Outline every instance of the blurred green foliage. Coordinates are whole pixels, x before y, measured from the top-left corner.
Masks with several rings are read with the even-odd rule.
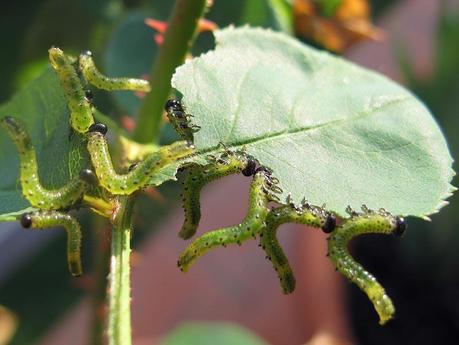
[[[241,327],[230,323],[211,322],[205,323],[194,322],[192,323],[186,323],[181,325],[174,330],[161,341],[161,345],[236,345],[267,345],[264,341]]]

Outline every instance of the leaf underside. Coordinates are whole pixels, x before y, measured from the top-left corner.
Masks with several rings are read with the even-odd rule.
[[[383,76],[353,64],[341,58],[310,48],[283,34],[261,29],[232,27],[216,32],[217,45],[215,50],[189,61],[177,69],[172,81],[173,87],[183,95],[183,102],[188,112],[194,115],[193,121],[203,128],[195,134],[195,144],[200,154],[217,152],[219,141],[234,149],[244,149],[274,171],[283,191],[282,200],[290,194],[297,203],[304,197],[311,203],[320,205],[325,203],[328,209],[344,216],[347,204],[357,208],[363,204],[375,209],[383,207],[395,214],[423,217],[438,211],[455,188],[449,184],[453,176],[452,160],[443,134],[427,108],[407,90]]]

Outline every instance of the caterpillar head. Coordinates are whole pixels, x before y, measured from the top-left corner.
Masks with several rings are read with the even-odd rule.
[[[90,132],[97,132],[102,134],[103,135],[107,134],[108,128],[105,124],[101,123],[95,123],[91,125],[88,130]]]
[[[32,225],[32,218],[30,214],[28,213],[26,213],[21,216],[20,222],[23,228],[30,228]]]
[[[165,106],[165,110],[168,112],[173,112],[171,111],[178,112],[182,112],[183,114],[184,110],[182,105],[179,100],[174,99],[170,99],[166,102]]]
[[[407,228],[407,225],[405,220],[401,217],[396,217],[395,220],[395,227],[393,233],[395,235],[400,237],[401,236],[404,234]]]
[[[90,169],[83,169],[80,173],[79,175],[81,180],[85,181],[86,182],[91,185],[97,185],[98,181],[98,180],[94,172]]]
[[[336,218],[335,216],[331,214],[327,214],[323,225],[321,228],[324,233],[330,233],[334,231],[336,227]]]
[[[250,156],[246,158],[248,158],[246,167],[242,170],[242,173],[243,175],[248,177],[254,175],[257,169],[257,161],[252,157]]]
[[[92,90],[88,89],[84,91],[86,100],[89,102],[91,102],[94,97],[94,94]]]

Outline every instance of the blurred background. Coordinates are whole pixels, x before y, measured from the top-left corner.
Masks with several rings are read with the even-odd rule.
[[[397,308],[396,318],[383,327],[378,325],[376,313],[365,295],[354,286],[344,282],[325,257],[326,244],[321,233],[296,226],[286,226],[280,235],[297,277],[297,289],[291,296],[282,295],[275,273],[255,242],[207,254],[185,275],[176,268],[177,256],[186,244],[176,236],[182,220],[178,185],[167,183],[156,192],[145,194],[137,206],[133,261],[133,322],[134,344],[347,344],[453,344],[459,332],[459,206],[457,193],[449,200],[450,204],[428,222],[409,218],[409,230],[401,240],[382,236],[372,236],[354,241],[351,250],[356,259],[377,276],[392,298]],[[205,17],[219,26],[250,24],[287,32],[303,41],[345,56],[356,63],[376,70],[406,85],[430,108],[447,137],[453,157],[457,157],[459,150],[459,1],[421,0],[370,1],[371,15],[364,0],[342,0],[338,12],[326,6],[340,1],[272,0],[215,0]],[[46,50],[57,45],[70,53],[91,49],[100,68],[107,75],[140,77],[147,74],[161,42],[162,22],[168,19],[173,0],[56,0],[28,1],[2,2],[0,16],[0,34],[3,49],[0,55],[0,102],[5,102],[19,89],[42,72],[48,63]],[[68,275],[65,260],[65,233],[24,231],[11,222],[0,225],[0,344],[89,344],[94,331],[94,319],[104,314],[104,308],[94,302],[102,292],[96,276],[106,276],[103,258],[108,236],[100,219],[92,219],[82,212],[84,265],[87,273],[77,280]],[[247,180],[237,177],[231,177],[210,185],[203,193],[203,221],[200,232],[239,222],[246,209]],[[132,128],[141,99],[135,94],[124,92],[112,93],[96,92],[95,103],[99,110],[116,120],[128,131]],[[212,33],[205,31],[199,35],[191,54],[198,55],[213,47]],[[163,130],[163,143],[174,140],[174,132],[167,124]],[[247,327],[251,335],[236,325]]]

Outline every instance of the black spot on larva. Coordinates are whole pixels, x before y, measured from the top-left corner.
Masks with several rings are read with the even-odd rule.
[[[246,166],[242,171],[242,173],[243,175],[248,177],[254,175],[256,168],[257,163],[255,159],[249,158]]]
[[[93,185],[96,185],[98,182],[97,178],[94,172],[90,169],[83,169],[80,173],[79,175],[81,180]]]
[[[98,132],[105,136],[106,132],[107,134],[108,128],[105,124],[101,123],[95,123],[91,125],[88,130],[90,132]]]
[[[30,214],[26,213],[24,214],[23,214],[20,220],[21,225],[25,228],[30,228],[32,224],[32,218]]]
[[[407,228],[407,225],[405,220],[401,217],[396,217],[396,225],[394,231],[393,230],[394,235],[398,236],[402,236],[405,232]]]
[[[330,233],[335,229],[336,225],[336,217],[332,215],[328,214],[326,218],[324,224],[321,229],[322,229],[322,231],[326,233]]]

